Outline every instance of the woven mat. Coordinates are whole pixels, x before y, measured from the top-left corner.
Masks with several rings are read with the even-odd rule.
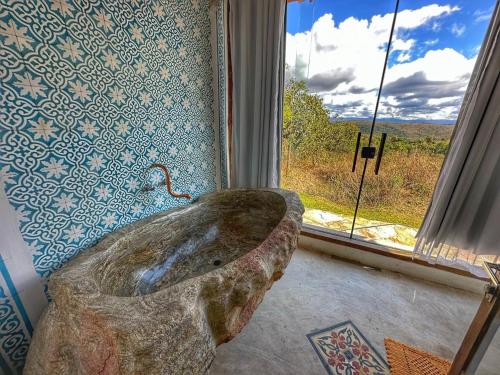
[[[391,375],[447,375],[451,364],[449,361],[426,352],[404,344],[386,337],[384,341],[388,360],[390,367]]]

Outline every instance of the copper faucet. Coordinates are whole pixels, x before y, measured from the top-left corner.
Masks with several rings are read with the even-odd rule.
[[[172,191],[170,174],[167,168],[167,167],[162,164],[157,163],[153,163],[148,169],[159,168],[164,172],[165,176],[165,180],[168,193],[172,196],[176,198],[183,198],[190,199],[193,197],[189,194],[180,194]]]

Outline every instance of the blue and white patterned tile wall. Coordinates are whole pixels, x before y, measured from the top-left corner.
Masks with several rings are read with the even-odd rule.
[[[0,184],[11,206],[16,210],[22,236],[31,251],[35,271],[42,278],[46,278],[70,258],[116,228],[185,202],[172,199],[162,188],[150,194],[139,191],[147,179],[157,183],[161,180],[159,172],[147,173],[146,169],[153,162],[161,162],[170,167],[175,190],[196,196],[216,189],[216,162],[217,142],[215,138],[211,56],[209,2],[202,0],[117,1],[113,0],[0,0]],[[14,333],[5,328],[16,313],[10,297],[0,289],[0,366],[21,367],[25,354],[11,356],[5,346]],[[28,339],[21,337],[14,343],[23,349]]]
[[[0,354],[0,373],[7,374],[19,372],[22,368],[28,350],[33,328],[22,303],[20,295],[16,293],[14,284],[4,262],[3,257],[0,256]]]

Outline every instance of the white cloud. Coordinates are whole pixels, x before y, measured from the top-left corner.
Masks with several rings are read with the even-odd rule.
[[[460,10],[460,8],[456,6],[431,4],[418,9],[412,10],[408,9],[408,10],[399,11],[397,17],[396,30],[403,29],[413,29],[421,26],[427,23],[432,19],[441,16],[447,15]],[[371,27],[373,31],[379,31],[384,32],[390,29],[393,17],[393,13],[389,13],[382,16],[378,15],[373,16],[371,22]]]
[[[375,15],[369,20],[350,17],[336,25],[334,14],[327,13],[316,20],[310,30],[292,35],[287,33],[286,60],[289,76],[308,82],[309,88],[323,97],[325,103],[342,116],[361,117],[372,115],[383,65],[386,45],[390,30],[393,14]],[[418,44],[416,40],[405,37],[405,30],[414,29],[426,25],[430,27],[442,17],[459,10],[458,7],[447,5],[442,6],[434,4],[417,9],[401,11],[398,15],[392,51],[400,51],[386,72],[386,84],[397,82],[409,86],[413,85],[417,91],[426,87],[439,87],[439,82],[448,83],[457,81],[457,85],[448,85],[454,96],[440,104],[451,103],[451,99],[457,99],[457,92],[463,92],[468,81],[463,78],[471,72],[475,58],[469,59],[452,49],[447,48],[429,51],[423,56],[412,61],[412,50]],[[394,106],[402,102],[403,97],[399,94],[382,99],[381,116],[389,115],[397,110]],[[430,113],[418,115],[429,118],[450,117],[453,110],[437,108]],[[437,43],[438,39],[423,42],[429,46]],[[416,105],[416,97],[411,104]],[[422,103],[426,104],[429,100],[425,99]],[[405,116],[402,110],[399,116]]]
[[[416,72],[424,72],[429,80],[433,80],[450,81],[454,81],[471,72],[475,59],[469,59],[453,49],[449,48],[443,48],[445,49],[433,50],[428,51],[423,57],[407,63],[394,65],[387,70],[388,82],[404,77],[408,77]]]
[[[411,54],[409,53],[400,53],[396,59],[399,62],[403,62],[407,61],[411,59]]]
[[[461,24],[453,23],[451,29],[451,31],[454,35],[459,36],[463,35],[463,32],[464,34],[466,28],[465,25]]]
[[[397,39],[393,40],[391,48],[393,52],[398,50],[401,51],[407,51],[411,49],[415,44],[416,41],[413,39],[409,39],[405,40],[401,39]]]
[[[473,68],[475,58],[469,59],[451,48],[435,50],[430,50],[421,58],[408,62],[394,65],[388,69],[385,87],[385,102],[383,99],[381,111],[405,118],[448,119],[454,119],[459,108],[461,98],[467,86],[469,75]],[[400,90],[390,93],[387,89],[399,86]],[[387,99],[392,100],[387,103]]]
[[[488,21],[490,20],[493,9],[493,7],[490,8],[485,10],[476,10],[473,14],[473,15],[475,18],[475,22],[479,22]]]

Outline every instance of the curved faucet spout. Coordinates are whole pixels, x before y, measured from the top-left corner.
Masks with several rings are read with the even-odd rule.
[[[170,195],[176,198],[183,198],[190,199],[192,198],[190,194],[180,194],[172,191],[171,180],[169,172],[167,168],[167,167],[162,164],[157,163],[153,163],[148,169],[159,168],[164,172],[167,190]]]

